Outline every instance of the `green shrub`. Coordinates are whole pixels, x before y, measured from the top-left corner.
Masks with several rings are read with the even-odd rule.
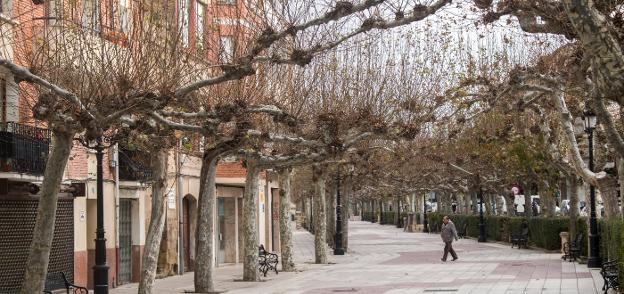
[[[535,246],[549,250],[556,250],[561,248],[561,241],[559,233],[565,231],[569,231],[569,218],[549,218],[538,217],[529,219],[529,239]]]
[[[388,212],[382,212],[381,215],[380,224],[394,224],[394,220],[395,212],[391,211],[386,211]]]
[[[600,251],[600,255],[603,262],[610,260],[619,260],[620,281],[624,278],[624,233],[621,232],[624,228],[624,221],[621,219],[615,219],[605,220],[603,219],[599,221]]]

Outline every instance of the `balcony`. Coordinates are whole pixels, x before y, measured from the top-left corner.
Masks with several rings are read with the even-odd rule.
[[[42,176],[44,172],[51,142],[51,131],[49,130],[12,122],[0,123],[0,172],[7,172],[28,174]]]
[[[140,155],[140,151],[133,151],[121,148],[119,150],[119,179],[122,181],[133,181],[146,182],[152,180],[152,169],[145,164],[140,163],[138,159]]]

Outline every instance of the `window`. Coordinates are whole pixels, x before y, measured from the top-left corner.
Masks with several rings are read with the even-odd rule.
[[[196,9],[196,14],[197,20],[196,24],[197,28],[196,32],[197,40],[197,48],[201,50],[204,46],[204,38],[205,16],[205,8],[204,4],[203,4],[198,1],[196,1],[197,6]]]
[[[98,3],[94,0],[84,0],[83,5],[83,11],[82,22],[84,28],[96,31],[100,31],[99,22],[99,10]],[[61,2],[61,0],[58,1]]]
[[[236,5],[236,0],[217,0],[218,4],[227,5]]]
[[[178,13],[178,17],[179,31],[182,43],[184,47],[188,46],[189,40],[189,0],[181,0],[178,2],[179,6]]]
[[[10,15],[9,7],[9,1],[11,0],[1,0],[0,3],[0,13],[2,13],[8,16]]]
[[[120,31],[125,33],[129,32],[130,28],[130,13],[129,0],[120,0],[119,3],[119,11],[120,27]]]
[[[56,23],[61,21],[63,17],[63,0],[51,0],[49,1],[49,5],[47,8],[47,14],[49,18],[49,23],[52,25],[56,24]]]
[[[229,63],[233,60],[234,56],[235,48],[235,44],[234,37],[232,36],[221,36],[220,39],[220,47],[219,62],[224,63]]]
[[[5,80],[3,79],[1,80],[0,81],[0,124],[2,123],[6,123],[7,121],[7,110],[8,106],[5,88]]]

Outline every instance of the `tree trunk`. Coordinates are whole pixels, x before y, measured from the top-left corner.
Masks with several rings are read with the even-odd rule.
[[[541,203],[541,214],[547,217],[553,217],[555,214],[554,195],[554,191],[550,184],[544,181],[543,180],[541,185],[539,185],[539,192]]]
[[[570,202],[569,203],[570,208],[569,211],[569,220],[570,218],[569,227],[570,240],[574,240],[576,235],[577,227],[577,220],[579,212],[579,200],[577,190],[577,183],[579,182],[576,178],[572,176],[568,176],[566,179],[567,194],[568,194]]]
[[[349,217],[350,215],[351,205],[350,205],[352,197],[353,189],[352,180],[351,176],[345,179],[344,187],[344,191],[342,201],[346,205],[343,205],[341,210],[342,218],[342,244],[345,251],[347,253],[348,245]]]
[[[247,162],[247,172],[244,196],[243,230],[244,238],[244,253],[243,276],[243,281],[259,281],[259,271],[257,266],[258,262],[258,250],[259,242],[257,232],[257,217],[259,185],[258,181],[260,170],[253,161],[248,159]]]
[[[531,189],[528,182],[524,182],[522,186],[523,187],[524,195],[524,202],[525,217],[527,218],[531,218],[529,217],[533,216],[532,208],[531,203],[532,205],[531,196]]]
[[[479,207],[479,201],[476,190],[475,192],[473,189],[470,193],[471,197],[472,207],[472,211],[473,213],[478,215],[479,213],[480,208]]]
[[[493,208],[491,200],[491,194],[485,194],[485,193],[482,195],[483,199],[485,212],[483,213],[486,215],[492,215],[493,213]]]
[[[166,172],[168,151],[161,149],[153,153],[152,166],[154,181],[152,188],[152,201],[151,216],[145,243],[144,251],[142,261],[142,267],[138,293],[141,294],[148,294],[152,293],[152,288],[154,283],[156,272],[160,246],[165,222],[165,200],[164,202],[166,183]]]
[[[502,208],[503,206],[502,195],[492,194],[493,202],[494,202],[496,207],[495,211],[494,211],[496,215],[502,215],[503,210]]]
[[[315,263],[320,264],[326,264],[327,262],[326,242],[325,238],[326,234],[325,199],[325,172],[322,167],[315,165],[313,168],[313,180],[316,193],[314,209],[315,207],[315,231],[316,229],[315,238]]]
[[[515,196],[511,193],[503,192],[503,193],[501,196],[505,199],[505,203],[507,211],[507,216],[515,216],[515,212],[514,207]]]
[[[280,206],[280,244],[282,264],[282,271],[288,272],[295,271],[295,265],[293,259],[293,245],[291,227],[289,223],[291,184],[292,169],[288,168],[279,170],[279,184]]]
[[[200,176],[200,194],[198,204],[196,238],[196,255],[195,259],[196,265],[194,273],[194,282],[195,292],[200,293],[207,293],[214,292],[214,284],[213,277],[215,262],[214,252],[215,248],[214,216],[216,196],[216,171],[218,160],[219,152],[213,149],[204,151]]]
[[[469,200],[470,200],[468,195],[465,194],[467,193],[463,193],[462,197],[463,205],[463,213],[465,214],[469,214],[470,212],[470,205]]]
[[[336,189],[331,187],[326,186],[326,241],[329,246],[333,248],[335,243],[334,236],[335,238],[336,222],[335,199],[336,199],[335,195]]]
[[[394,210],[394,215],[393,222],[396,227],[399,227],[399,219],[400,215],[399,198],[398,196],[395,196],[393,205],[395,209]]]
[[[53,131],[52,138],[52,149],[47,161],[39,199],[35,226],[32,240],[20,293],[26,294],[35,293],[40,293],[43,291],[49,262],[49,257],[53,239],[57,207],[58,193],[63,175],[72,146],[73,132],[67,132]]]
[[[601,196],[603,203],[605,211],[604,218],[618,217],[621,215],[618,203],[617,194],[617,180],[613,176],[609,176],[599,180],[599,186],[595,188],[600,189]]]

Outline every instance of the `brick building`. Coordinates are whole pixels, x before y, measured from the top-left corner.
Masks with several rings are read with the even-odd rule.
[[[10,73],[0,68],[0,196],[0,262],[4,265],[0,272],[0,293],[15,291],[21,282],[35,220],[37,201],[37,186],[42,182],[47,156],[51,145],[50,132],[43,123],[34,119],[31,110],[35,99],[34,90],[25,83],[18,84]],[[112,145],[104,154],[104,212],[110,287],[138,281],[146,232],[150,217],[151,191],[149,184],[151,170],[135,158],[139,152]],[[137,12],[141,1],[125,0],[99,1],[95,0],[63,1],[1,0],[0,5],[1,36],[0,57],[27,67],[33,43],[38,41],[56,25],[69,22],[93,31],[95,37],[116,44],[128,37],[130,30],[137,28]],[[76,143],[73,148],[65,172],[59,200],[55,233],[48,271],[63,271],[77,285],[93,285],[92,266],[94,265],[96,216],[96,161],[94,152]],[[158,275],[164,276],[182,273],[194,269],[195,220],[199,190],[200,159],[179,147],[170,151],[166,210],[167,216],[158,266]],[[190,52],[216,62],[233,58],[237,51],[237,43],[245,38],[254,22],[253,15],[246,6],[251,1],[233,0],[165,0],[167,4],[175,8],[175,17],[183,42]],[[220,163],[217,170],[216,245],[217,264],[242,262],[241,225],[245,171],[239,162],[229,160]],[[272,174],[266,172],[261,175],[258,223],[260,242],[270,249],[278,250],[278,211],[277,182]]]

